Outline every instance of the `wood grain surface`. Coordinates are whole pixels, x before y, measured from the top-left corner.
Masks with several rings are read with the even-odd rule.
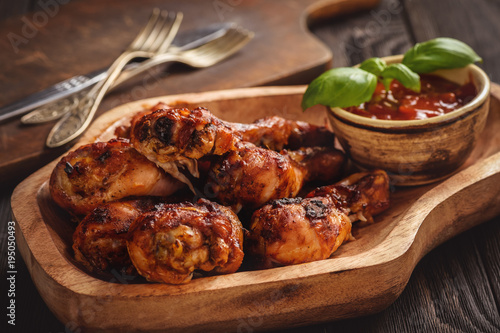
[[[209,68],[198,70],[189,69],[184,66],[172,66],[163,71],[155,69],[129,82],[109,95],[99,107],[98,114],[115,106],[134,100],[161,95],[263,85],[307,83],[326,69],[331,59],[331,52],[307,31],[306,20],[313,21],[374,6],[379,0],[326,0],[321,2],[310,0],[297,2],[256,0],[252,1],[161,1],[157,0],[139,1],[107,1],[105,6],[98,0],[72,2],[18,18],[8,19],[0,29],[0,35],[11,37],[0,39],[0,48],[6,51],[0,53],[0,105],[4,105],[63,80],[78,74],[85,74],[108,66],[133,39],[149,16],[154,6],[184,13],[181,30],[200,28],[218,22],[234,22],[255,33],[255,38],[242,50],[227,60]],[[47,149],[44,141],[55,122],[34,126],[23,126],[18,119],[0,124],[0,176],[11,175],[24,171],[32,172],[72,146],[72,142],[61,149]]]
[[[359,318],[319,324],[303,323],[308,326],[278,331],[290,333],[312,332],[500,332],[500,243],[500,215],[489,221],[462,234],[439,246],[424,257],[416,267],[403,293],[390,307],[379,313]],[[500,82],[500,46],[498,39],[500,8],[498,1],[480,0],[475,1],[459,0],[404,0],[400,1],[384,0],[375,9],[344,16],[313,26],[312,30],[329,48],[333,54],[333,66],[353,65],[370,56],[383,56],[402,53],[415,42],[439,36],[449,36],[461,39],[473,47],[484,59],[482,66],[493,81]],[[74,323],[59,321],[46,306],[30,278],[26,267],[18,253],[17,258],[17,327],[11,327],[10,332],[82,332]],[[13,187],[3,186],[0,196],[0,247],[5,254],[7,221],[11,220],[9,204]],[[23,7],[15,14],[23,14],[25,9],[36,7],[21,4],[28,0],[1,3],[0,17],[8,17],[10,8]],[[0,260],[2,275],[6,272],[6,256],[2,255]],[[2,277],[1,297],[5,297],[8,290]],[[243,329],[248,332],[257,331],[257,327],[251,325]],[[21,179],[9,177],[13,183]]]

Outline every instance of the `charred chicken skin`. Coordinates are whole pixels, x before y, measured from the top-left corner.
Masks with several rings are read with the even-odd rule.
[[[115,269],[129,275],[136,273],[135,269],[130,260],[127,249],[126,243],[128,231],[131,223],[141,214],[146,211],[153,209],[154,205],[158,203],[158,200],[153,198],[140,198],[142,199],[125,200],[107,203],[97,207],[80,222],[73,235],[73,248],[76,260],[81,263],[90,271],[96,273],[109,273],[110,270]]]
[[[166,104],[162,102],[158,103],[152,107],[147,109],[146,108],[134,114],[130,120],[130,122],[117,127],[114,130],[114,134],[116,138],[130,139],[131,135],[131,124],[135,123],[137,120],[145,115],[158,110],[165,109],[169,109],[170,107]]]
[[[243,141],[251,142],[257,146],[279,151],[285,148],[292,149],[298,149],[302,147],[322,147],[331,146],[334,141],[334,134],[325,127],[313,125],[302,121],[295,121],[276,116],[270,116],[256,120],[253,124],[231,123],[227,123],[231,128],[240,134]]]
[[[144,195],[159,196],[168,196],[181,188],[183,184],[168,175],[145,157],[139,153],[124,139],[85,145],[65,155],[56,165],[51,175],[50,182],[50,193],[55,202],[63,208],[76,215],[86,215],[100,204],[124,198],[130,196],[140,196]]]
[[[389,208],[390,202],[389,178],[386,172],[382,170],[376,170],[369,172],[361,172],[353,174],[333,185],[320,187],[309,193],[306,198],[311,198],[321,196],[332,196],[349,215],[352,221],[360,221],[370,223],[374,223],[373,216],[379,214]]]
[[[331,183],[339,179],[345,166],[346,160],[344,153],[332,147],[324,147],[317,146],[313,147],[302,147],[296,150],[285,150],[281,151],[281,154],[286,155],[292,160],[306,170],[305,179],[306,182],[320,181],[323,183]]]
[[[351,222],[346,214],[336,206],[336,202],[329,196],[314,198],[285,198],[274,201],[257,210],[252,216],[249,233],[246,242],[246,250],[255,256],[259,266],[266,268],[277,266],[298,264],[327,258],[350,236],[351,228]]]
[[[271,116],[259,119],[250,124],[223,121],[213,115],[205,108],[197,108],[193,110],[173,108],[163,103],[159,103],[150,109],[139,112],[131,121],[133,127],[140,127],[147,132],[146,136],[154,135],[151,130],[151,120],[155,123],[154,131],[160,131],[155,135],[159,137],[169,136],[175,140],[176,136],[175,130],[181,130],[178,134],[195,133],[209,124],[211,131],[222,134],[228,129],[242,141],[250,142],[258,146],[278,151],[285,148],[296,149],[303,147],[322,147],[331,146],[334,140],[334,134],[325,127],[313,125],[306,122],[290,120],[277,116]],[[143,116],[163,109],[167,112],[161,112],[155,116],[141,119]],[[171,122],[181,121],[177,128],[172,127]],[[179,151],[183,157],[189,157],[192,152],[187,151],[183,154]],[[183,140],[191,140],[192,138],[184,136]],[[156,123],[162,117],[169,118]],[[130,132],[125,136],[130,138]],[[205,141],[210,145],[211,141]],[[133,135],[137,138],[137,133]],[[172,140],[171,144],[176,143]]]
[[[345,241],[351,238],[351,221],[359,218],[372,219],[372,214],[378,214],[389,206],[389,184],[387,175],[382,171],[373,171],[353,175],[345,181],[331,186],[327,186],[314,191],[304,199],[298,198],[276,200],[255,211],[252,217],[246,241],[247,252],[255,256],[258,266],[267,267],[296,264],[329,258],[336,249]]]
[[[131,132],[131,144],[142,154],[179,180],[189,184],[189,180],[179,171],[179,167],[187,169],[193,176],[198,177],[197,161],[208,155],[221,155],[233,149],[239,137],[235,136],[232,129],[205,109],[201,108],[192,110],[184,109],[161,109],[147,114],[137,119],[132,123]]]
[[[154,211],[142,214],[131,224],[127,244],[130,257],[138,272],[149,281],[162,282],[173,284],[189,283],[196,269],[214,274],[222,274],[235,272],[241,265],[243,258],[243,229],[237,216],[228,208],[201,198],[197,203],[166,204],[159,207]]]
[[[198,166],[198,161],[204,157],[219,156],[238,149],[237,144],[242,141],[247,142],[270,149],[279,150],[286,146],[297,148],[308,145],[327,146],[333,144],[333,134],[325,128],[308,124],[304,122],[287,120],[279,117],[270,117],[259,120],[252,124],[245,124],[226,122],[219,119],[204,108],[197,108],[193,110],[169,108],[154,111],[133,120],[131,131],[131,142],[136,149],[176,178],[188,184],[191,183],[179,169],[187,169],[192,176],[199,177]]]
[[[238,149],[233,151],[212,165],[207,182],[208,187],[220,203],[231,206],[236,213],[244,206],[251,209],[257,208],[270,200],[287,197],[294,197],[303,186],[306,170],[285,155],[280,154],[274,151],[257,147],[250,143],[238,143]]]
[[[237,149],[229,153],[212,164],[206,183],[207,195],[214,198],[222,204],[231,206],[238,213],[242,207],[253,209],[258,208],[269,201],[281,198],[295,197],[301,189],[305,182],[320,179],[329,181],[338,177],[344,162],[344,154],[334,149],[305,149],[301,151],[290,152],[284,151],[280,153],[267,149],[257,147],[251,143],[241,142],[236,145]]]

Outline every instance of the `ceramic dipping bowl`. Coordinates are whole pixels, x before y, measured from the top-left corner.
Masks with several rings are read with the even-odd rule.
[[[484,127],[489,109],[490,89],[490,80],[484,71],[475,65],[469,65],[463,68],[447,70],[441,70],[431,73],[462,85],[472,80],[476,87],[478,94],[471,102],[458,109],[443,115],[421,120],[389,120],[373,119],[357,115],[340,108],[328,108],[328,114],[329,120],[340,143],[355,165],[362,169],[370,169],[379,168],[388,172],[394,185],[409,186],[427,184],[441,180],[451,175],[463,165],[472,151],[480,134]],[[402,61],[403,55],[383,58],[389,64]]]

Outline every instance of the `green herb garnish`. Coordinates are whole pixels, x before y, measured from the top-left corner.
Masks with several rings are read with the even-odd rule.
[[[412,71],[419,73],[428,73],[440,69],[448,69],[464,67],[469,64],[483,61],[475,52],[475,51],[466,44],[456,39],[442,37],[427,41],[428,42],[418,43],[405,53],[402,63],[409,67]]]
[[[341,67],[332,69],[324,73],[311,82],[304,95],[302,101],[302,107],[304,110],[309,107],[318,104],[330,106],[334,105],[340,107],[345,107],[352,106],[353,101],[359,102],[359,104],[370,100],[376,87],[377,81],[377,76],[362,69],[349,67]]]
[[[386,90],[389,90],[390,82],[394,79],[398,80],[401,84],[407,88],[420,93],[420,78],[418,74],[413,71],[405,65],[400,63],[388,65],[380,75],[384,84]]]
[[[373,57],[375,58],[370,58],[364,61],[359,67],[359,68],[369,72],[377,76],[379,76],[387,67],[387,65],[384,60],[380,59],[381,58]]]
[[[420,88],[420,78],[418,73],[428,73],[440,69],[447,69],[464,67],[469,64],[482,60],[472,49],[463,42],[450,38],[437,38],[423,43],[418,43],[405,53],[402,63],[387,65],[381,58],[371,58],[366,60],[357,68],[347,67],[337,68],[327,71],[311,82],[303,96],[302,106],[304,110],[314,105],[319,104],[332,107],[346,107],[359,105],[370,100],[376,88],[377,81],[382,82],[387,90],[394,78],[407,88],[419,92]]]

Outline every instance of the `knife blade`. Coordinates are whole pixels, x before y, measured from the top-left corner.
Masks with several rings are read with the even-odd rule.
[[[108,68],[89,73],[85,75],[77,75],[68,79],[55,84],[48,88],[28,96],[20,100],[0,108],[0,123],[12,118],[26,113],[31,110],[72,95],[92,86],[103,79]],[[222,36],[236,24],[228,22],[226,23],[217,23],[202,28],[181,32],[174,38],[173,44],[172,48],[177,48],[184,51],[197,47]],[[130,63],[128,68],[135,66],[138,62]]]

